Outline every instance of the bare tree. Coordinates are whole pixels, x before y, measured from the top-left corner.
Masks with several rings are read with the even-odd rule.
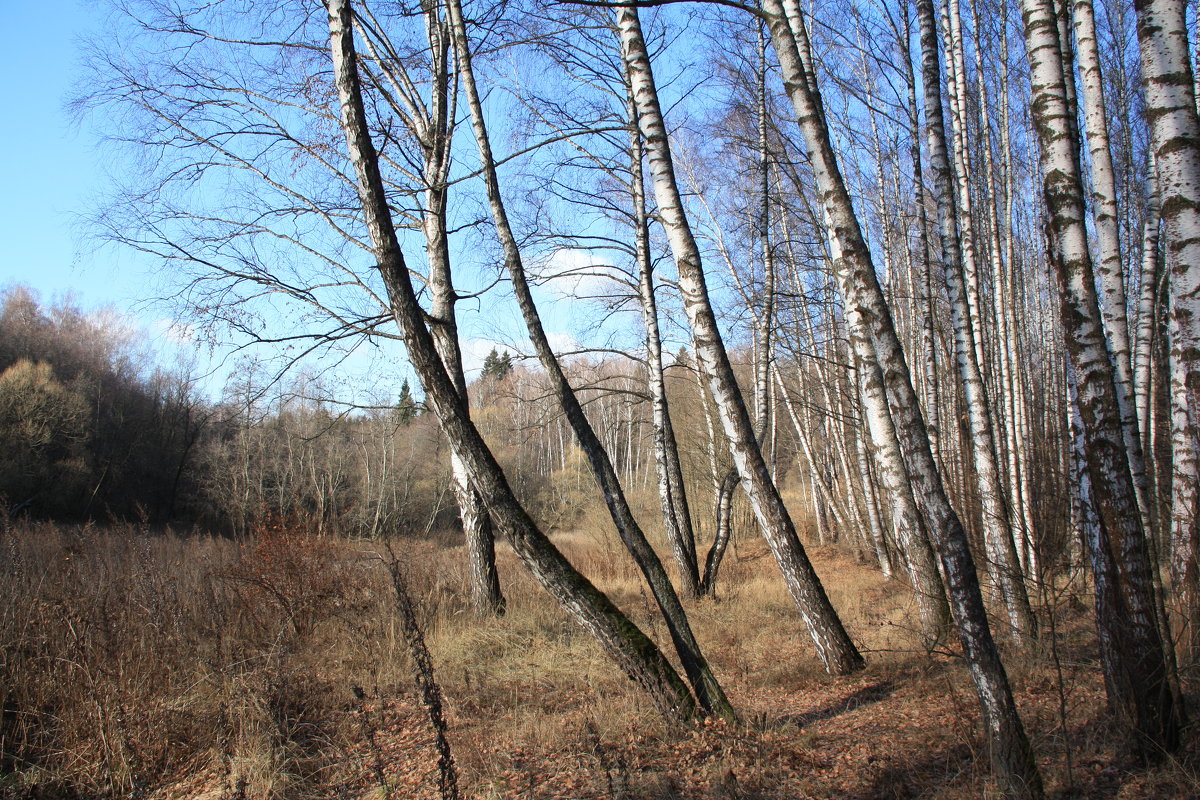
[[[990,631],[974,565],[961,521],[948,502],[932,452],[908,368],[827,131],[803,17],[794,0],[764,0],[762,6],[783,73],[784,85],[795,108],[821,194],[822,205],[829,219],[829,236],[836,246],[835,263],[840,263],[839,278],[848,305],[858,308],[863,324],[852,333],[852,341],[866,359],[872,356],[865,343],[872,342],[882,373],[913,487],[940,557],[952,609],[982,708],[993,762],[1005,791],[1015,797],[1042,797],[1041,781],[1004,669]]]
[[[331,0],[329,7],[330,46],[342,115],[342,128],[358,182],[358,190],[379,269],[388,289],[393,314],[405,337],[411,359],[425,387],[428,398],[450,442],[469,471],[473,486],[480,492],[520,558],[573,617],[599,640],[609,654],[646,691],[665,714],[687,718],[694,712],[695,702],[686,686],[653,643],[599,591],[577,572],[533,523],[517,501],[495,459],[467,415],[466,398],[459,394],[443,365],[425,322],[407,271],[387,203],[376,150],[368,129],[355,52],[352,13],[347,0]],[[462,19],[451,6],[452,23],[461,37]]]
[[[1026,44],[1033,87],[1033,113],[1040,140],[1044,198],[1048,215],[1051,256],[1058,278],[1067,347],[1077,381],[1087,471],[1098,514],[1098,541],[1091,551],[1099,635],[1109,701],[1118,718],[1136,735],[1137,744],[1148,757],[1178,745],[1180,719],[1170,681],[1156,614],[1151,562],[1136,498],[1122,426],[1114,374],[1105,337],[1088,242],[1077,136],[1067,90],[1056,9],[1049,0],[1023,0]]]
[[[934,173],[945,276],[949,295],[959,373],[965,391],[970,423],[973,462],[981,499],[985,542],[991,567],[1001,590],[1015,639],[1024,645],[1035,634],[1034,621],[1014,543],[1011,521],[1001,482],[992,417],[981,371],[979,338],[971,320],[980,313],[972,314],[969,301],[970,292],[965,252],[960,245],[972,238],[971,227],[960,229],[960,222],[947,150],[940,89],[941,85],[935,16],[931,0],[917,0],[917,12],[921,31],[922,81],[925,88],[925,111],[931,167]],[[960,167],[960,183],[966,184],[966,168]],[[957,3],[951,0],[952,15],[957,18]],[[960,44],[955,44],[955,60],[961,57]],[[964,191],[958,197],[970,195]]]
[[[481,97],[475,81],[468,38],[460,0],[447,0],[458,60],[470,111],[495,229],[505,256],[505,263],[534,349],[589,464],[622,540],[641,570],[666,620],[685,671],[704,710],[723,717],[734,718],[734,712],[692,633],[686,614],[661,562],[646,538],[634,516],[608,454],[588,420],[549,343],[526,276],[522,253],[509,221],[491,145]]]
[[[840,675],[862,667],[862,658],[841,623],[809,561],[767,467],[742,398],[710,304],[699,251],[680,198],[671,153],[652,72],[636,8],[628,7],[616,11],[621,47],[639,114],[639,122],[645,140],[660,218],[674,253],[686,310],[695,340],[698,358],[708,380],[738,470],[759,523],[828,672]]]

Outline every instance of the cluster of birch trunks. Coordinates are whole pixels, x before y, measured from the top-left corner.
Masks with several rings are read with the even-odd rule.
[[[925,635],[956,632],[976,686],[997,780],[1010,797],[1041,797],[1041,779],[995,641],[1028,648],[1039,635],[1031,595],[1067,563],[1088,564],[1110,709],[1148,760],[1177,747],[1183,722],[1176,661],[1195,658],[1197,618],[1197,365],[1200,358],[1200,122],[1185,0],[1105,0],[1098,15],[1090,0],[876,0],[811,11],[795,0],[619,4],[602,0],[523,7],[448,0],[401,4],[333,0],[273,6],[250,24],[215,4],[189,14],[139,17],[138,36],[176,42],[145,64],[102,57],[105,80],[91,101],[123,107],[142,127],[127,138],[164,156],[153,194],[118,237],[185,269],[191,300],[254,332],[241,310],[266,297],[292,300],[325,325],[324,341],[363,335],[400,338],[453,454],[454,491],[466,535],[473,601],[482,617],[504,612],[493,552],[495,534],[667,715],[737,717],[690,629],[684,602],[714,589],[735,494],[768,544],[819,658],[831,674],[851,673],[865,663],[814,572],[777,482],[780,439],[787,438],[820,529],[857,529],[884,571],[911,582]],[[465,194],[517,305],[540,376],[664,617],[682,671],[560,552],[523,506],[472,417],[459,335]],[[594,423],[544,327],[532,241],[568,241],[569,226],[538,239],[562,214],[601,218],[571,240],[609,248],[628,280],[627,304],[641,313],[641,388],[673,577],[657,554],[627,499],[634,465]],[[666,344],[683,331],[711,413],[707,425],[730,469],[713,482],[714,504],[690,498],[668,396]],[[220,212],[204,213],[178,184],[224,173],[236,192]],[[541,141],[561,162],[544,180],[520,182],[506,169]],[[738,377],[728,340],[750,339],[750,377]],[[716,513],[715,540],[698,548],[699,517]],[[709,84],[723,87],[721,114],[703,112]],[[697,60],[706,79],[681,92]],[[517,117],[538,136],[512,137]]]

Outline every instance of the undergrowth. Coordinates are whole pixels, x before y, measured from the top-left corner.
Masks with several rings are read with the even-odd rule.
[[[412,631],[428,645],[426,668],[444,700],[444,763],[451,749],[464,796],[482,798],[608,798],[977,797],[991,793],[974,694],[951,641],[928,645],[917,635],[910,594],[830,545],[810,548],[832,600],[868,656],[868,669],[850,678],[828,678],[820,668],[770,555],[753,539],[741,538],[728,554],[717,596],[690,604],[696,634],[743,718],[740,728],[712,722],[684,730],[668,727],[604,655],[533,582],[504,547],[499,557],[509,613],[481,624],[466,605],[461,549],[421,539],[397,543],[411,621],[401,614],[389,551],[377,543],[315,537],[295,519],[264,518],[245,542],[124,527],[10,526],[0,548],[0,797],[209,798],[213,799],[438,797],[438,735],[413,680]],[[1053,640],[1007,658],[1021,708],[1054,797],[1198,797],[1194,733],[1181,756],[1149,772],[1127,762],[1106,716],[1083,583],[1069,581],[1042,596],[1042,615],[1054,613]],[[554,537],[569,558],[667,649],[670,641],[630,561],[608,534],[574,532]]]

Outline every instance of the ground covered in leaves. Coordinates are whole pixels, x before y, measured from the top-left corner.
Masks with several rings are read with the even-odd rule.
[[[730,567],[724,594],[696,604],[691,616],[742,718],[740,726],[709,719],[690,728],[666,724],[612,669],[600,653],[550,607],[517,608],[490,627],[448,626],[430,632],[449,711],[450,738],[464,796],[484,800],[622,800],[788,800],[804,798],[983,798],[1000,796],[989,775],[975,694],[952,639],[923,648],[913,629],[907,590],[834,548],[815,548],[814,559],[868,658],[868,668],[850,677],[831,677],[821,672],[764,547],[743,541]],[[1055,628],[1027,653],[1007,647],[1007,662],[1051,798],[1200,798],[1200,742],[1192,728],[1184,751],[1149,770],[1130,757],[1108,719],[1083,587],[1065,585],[1042,605],[1045,621],[1053,608]],[[428,719],[413,690],[376,691],[344,713],[361,733],[328,796],[363,798],[439,798],[437,760]],[[592,546],[567,539],[562,544],[601,577],[600,583],[663,642],[664,630],[655,629],[649,604],[628,570],[612,567]]]

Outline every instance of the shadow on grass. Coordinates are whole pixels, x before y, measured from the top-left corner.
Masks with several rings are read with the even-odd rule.
[[[843,699],[822,708],[794,715],[784,715],[778,718],[777,725],[792,725],[802,729],[811,724],[836,717],[853,711],[863,706],[879,702],[893,693],[897,687],[894,680],[886,680],[857,690]]]

